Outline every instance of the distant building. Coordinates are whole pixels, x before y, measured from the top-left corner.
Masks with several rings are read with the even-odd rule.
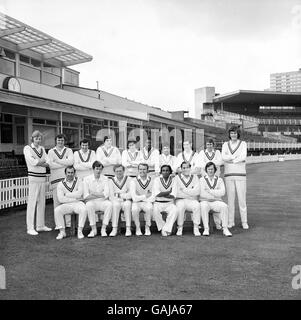
[[[276,73],[270,74],[270,90],[272,91],[287,92],[301,92],[301,68],[297,71],[288,72]]]

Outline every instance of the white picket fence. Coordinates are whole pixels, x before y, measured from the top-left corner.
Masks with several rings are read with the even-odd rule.
[[[27,203],[28,191],[28,177],[19,177],[15,178],[0,180],[0,210],[3,209],[20,205]],[[273,155],[251,156],[247,157],[247,163],[250,164],[255,163],[272,162],[290,160],[301,160],[301,154],[287,154],[285,155]],[[52,191],[50,190],[49,177],[47,175],[46,192],[46,199],[52,198]]]
[[[28,177],[19,177],[15,178],[0,180],[0,210],[3,209],[20,205],[27,203],[28,191]],[[50,190],[49,177],[47,177],[46,190],[46,199],[52,198],[52,191]]]

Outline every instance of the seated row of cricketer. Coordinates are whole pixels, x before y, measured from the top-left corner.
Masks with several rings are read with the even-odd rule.
[[[58,241],[66,237],[64,215],[78,214],[78,239],[85,238],[82,232],[87,216],[92,230],[87,237],[92,238],[97,235],[96,220],[96,211],[104,211],[101,232],[102,238],[107,236],[106,230],[110,220],[112,221],[112,231],[109,236],[117,236],[118,223],[121,210],[123,210],[126,224],[126,231],[125,236],[131,236],[131,221],[134,221],[136,229],[135,236],[141,236],[140,219],[140,212],[143,211],[145,223],[145,236],[151,235],[150,229],[152,219],[156,222],[157,227],[163,236],[169,236],[172,232],[173,225],[177,220],[177,236],[182,235],[186,211],[191,211],[193,226],[193,233],[196,237],[201,235],[199,228],[202,219],[204,229],[203,236],[209,236],[209,211],[214,210],[213,216],[217,229],[222,230],[224,235],[228,237],[232,235],[228,228],[228,205],[222,201],[222,197],[225,193],[225,188],[223,180],[215,175],[217,168],[213,162],[207,163],[205,167],[206,175],[200,178],[191,174],[191,166],[189,162],[182,162],[181,167],[182,172],[174,177],[170,165],[163,165],[160,170],[160,176],[151,179],[148,172],[149,168],[147,164],[142,163],[138,164],[138,176],[133,178],[125,175],[125,169],[123,165],[115,165],[113,169],[116,174],[110,179],[102,174],[103,166],[98,160],[92,164],[93,174],[86,177],[82,180],[76,177],[74,166],[69,166],[65,169],[66,178],[57,185],[57,197],[61,204],[55,208],[55,217],[60,231],[57,237]],[[163,212],[167,213],[166,222],[162,216]]]
[[[248,229],[247,220],[246,193],[246,178],[245,161],[247,152],[246,143],[240,140],[240,130],[236,127],[229,128],[229,141],[224,143],[222,149],[222,153],[214,149],[214,141],[210,140],[206,141],[206,149],[197,153],[192,150],[190,141],[183,141],[183,152],[179,153],[177,157],[170,155],[169,146],[164,146],[161,156],[158,150],[152,147],[150,138],[146,141],[146,145],[140,151],[136,149],[136,141],[128,141],[128,149],[123,151],[121,155],[117,147],[112,146],[112,141],[110,137],[104,137],[104,144],[99,147],[96,152],[89,149],[89,141],[84,139],[80,143],[80,150],[74,152],[65,146],[65,139],[64,135],[58,135],[55,139],[56,145],[46,154],[45,150],[41,145],[42,134],[39,132],[32,133],[32,144],[24,147],[24,153],[28,169],[28,176],[30,180],[30,186],[27,213],[27,229],[29,234],[35,235],[38,233],[34,230],[33,221],[35,209],[37,202],[37,196],[30,193],[39,193],[42,200],[43,196],[39,191],[40,186],[34,186],[39,175],[41,182],[43,177],[46,177],[46,166],[50,167],[50,182],[53,193],[54,210],[60,203],[57,196],[57,184],[65,178],[65,167],[72,165],[75,167],[77,178],[82,179],[92,173],[92,165],[96,159],[103,165],[103,174],[108,177],[114,176],[114,172],[113,167],[118,164],[122,164],[125,169],[125,174],[131,177],[137,176],[139,163],[147,163],[150,176],[158,176],[160,168],[165,164],[169,165],[172,169],[173,174],[181,172],[181,163],[188,162],[191,166],[191,174],[198,174],[205,175],[204,169],[206,164],[211,161],[216,165],[217,169],[216,175],[220,176],[220,165],[225,164],[225,179],[228,199],[229,211],[229,227],[234,226],[235,196],[235,191],[237,191],[242,224],[244,229]],[[67,215],[67,226],[70,226],[70,217]],[[46,231],[46,228],[39,226],[38,229]],[[56,220],[55,220],[56,229],[59,229]]]

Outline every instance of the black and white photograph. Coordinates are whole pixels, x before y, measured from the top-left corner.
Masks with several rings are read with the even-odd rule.
[[[0,0],[0,300],[96,300],[103,304],[99,314],[104,319],[153,317],[158,319],[200,316],[202,301],[225,300],[301,300],[301,250],[300,237],[301,215],[301,0],[51,0]]]

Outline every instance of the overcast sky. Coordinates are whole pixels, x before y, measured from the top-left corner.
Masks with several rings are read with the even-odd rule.
[[[100,89],[137,101],[169,110],[187,109],[194,104],[194,89],[206,86],[215,86],[218,93],[225,93],[239,89],[262,90],[269,87],[269,73],[298,70],[301,65],[301,0],[148,0],[22,0],[0,0],[1,11],[93,56],[93,61],[73,68],[81,72],[80,85],[85,87],[96,88],[96,80],[100,82]]]

